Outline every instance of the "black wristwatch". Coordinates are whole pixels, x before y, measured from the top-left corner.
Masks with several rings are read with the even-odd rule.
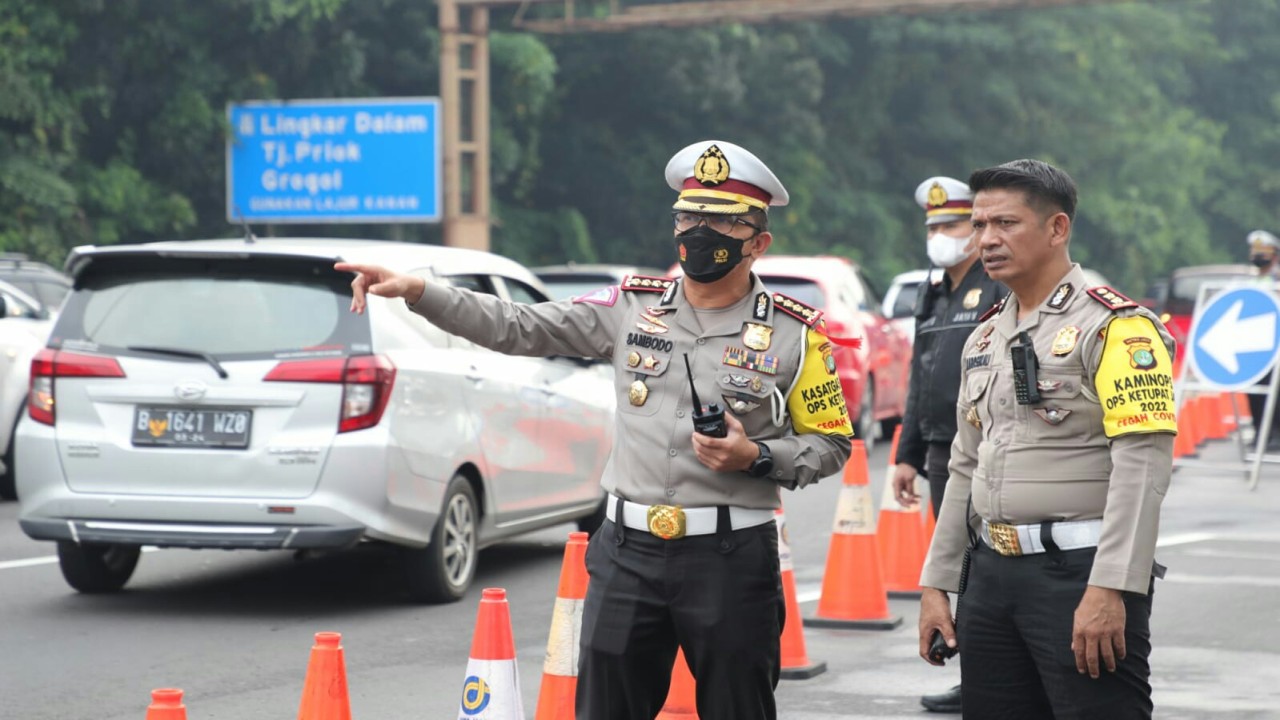
[[[758,441],[755,443],[759,450],[759,456],[752,462],[747,471],[751,476],[761,478],[770,474],[774,468],[774,461],[770,450],[768,446]]]

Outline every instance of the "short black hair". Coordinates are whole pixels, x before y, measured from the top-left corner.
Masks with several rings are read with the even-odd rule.
[[[1031,159],[1019,159],[996,166],[977,170],[971,174],[968,181],[971,190],[975,195],[982,190],[1009,189],[1020,190],[1025,194],[1028,204],[1040,211],[1050,209],[1063,212],[1073,221],[1077,198],[1077,188],[1073,179],[1064,171],[1042,161]]]

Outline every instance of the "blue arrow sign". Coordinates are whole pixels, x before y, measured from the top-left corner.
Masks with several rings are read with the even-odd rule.
[[[1280,351],[1280,303],[1273,292],[1259,288],[1243,287],[1221,292],[1204,305],[1194,319],[1188,339],[1188,358],[1197,377],[1223,390],[1241,389],[1256,384],[1275,364]]]

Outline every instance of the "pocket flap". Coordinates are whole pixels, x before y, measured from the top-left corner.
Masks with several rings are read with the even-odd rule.
[[[992,373],[988,371],[971,373],[967,376],[966,383],[966,398],[970,404],[976,403],[984,395],[991,383]]]

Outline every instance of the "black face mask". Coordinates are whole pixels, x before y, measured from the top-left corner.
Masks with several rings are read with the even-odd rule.
[[[1271,256],[1259,255],[1251,255],[1250,260],[1251,264],[1259,268],[1266,268],[1271,264],[1272,260]]]
[[[742,261],[744,241],[712,230],[704,224],[700,224],[676,236],[675,241],[681,267],[685,275],[692,280],[701,283],[711,283],[723,278]]]

